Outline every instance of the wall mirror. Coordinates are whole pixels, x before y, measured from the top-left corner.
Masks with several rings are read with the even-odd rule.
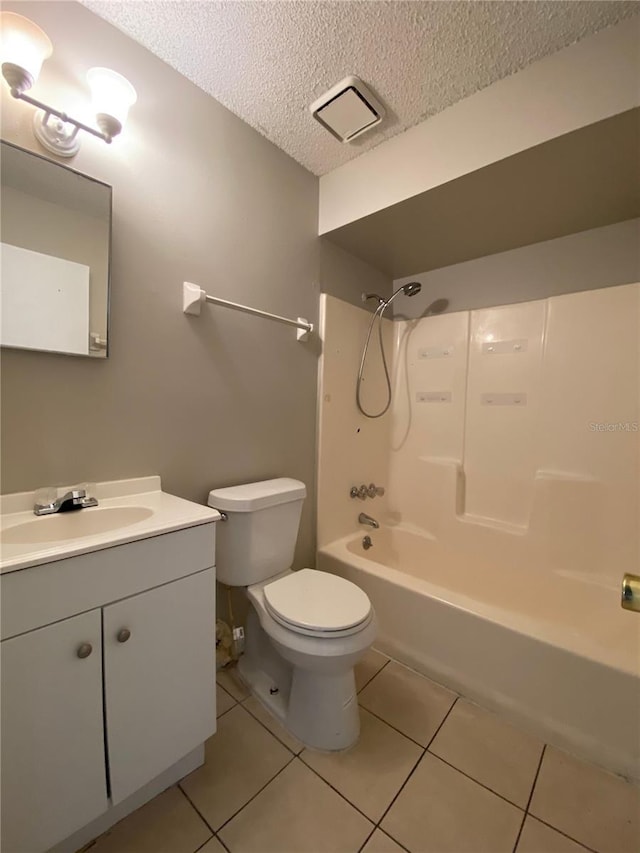
[[[112,189],[106,184],[6,142],[2,142],[0,163],[2,214],[0,236],[0,346],[36,350],[106,359],[108,352],[109,280]]]

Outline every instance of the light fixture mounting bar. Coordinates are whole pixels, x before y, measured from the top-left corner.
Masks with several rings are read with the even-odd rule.
[[[82,130],[91,134],[103,140],[108,144],[111,144],[113,137],[110,135],[83,123],[75,119],[64,112],[57,110],[42,102],[22,92],[16,88],[10,88],[11,95],[16,99],[22,100],[37,108],[42,110],[45,114],[45,121],[51,114],[64,122],[73,125],[77,131],[73,134],[74,138],[78,130]]]

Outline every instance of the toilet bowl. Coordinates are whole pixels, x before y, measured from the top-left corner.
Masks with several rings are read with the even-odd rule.
[[[375,615],[367,595],[354,584],[342,578],[309,568],[294,571],[290,569],[305,488],[298,480],[281,479],[211,491],[208,504],[224,512],[227,520],[219,526],[216,565],[219,580],[232,586],[243,586],[250,604],[246,628],[245,650],[238,663],[240,675],[252,692],[282,723],[292,734],[306,745],[323,750],[341,750],[353,745],[359,736],[359,716],[353,667],[375,640],[376,628]]]
[[[357,586],[339,577],[309,569],[289,572],[273,581],[248,587],[247,593],[261,630],[275,653],[290,665],[290,671],[281,678],[266,682],[256,675],[256,662],[252,655],[254,644],[248,644],[246,653],[239,662],[240,672],[259,697],[280,719],[290,732],[306,745],[322,750],[340,750],[352,746],[359,737],[359,715],[353,667],[375,640],[376,629],[375,617],[367,597]],[[317,592],[325,583],[332,593],[343,593],[345,597],[357,599],[353,592],[360,594],[359,609],[340,623],[331,612],[331,603],[327,598],[325,616],[316,599],[311,608],[302,594],[312,586]],[[296,620],[287,624],[281,614],[274,612],[268,598],[285,582],[290,586],[286,593],[287,607],[286,614]],[[264,663],[264,648],[258,659],[262,665],[262,672],[275,670]],[[273,701],[280,692],[280,684],[284,687],[283,702]],[[316,610],[311,625],[308,618],[309,610]],[[248,635],[258,627],[249,623]]]

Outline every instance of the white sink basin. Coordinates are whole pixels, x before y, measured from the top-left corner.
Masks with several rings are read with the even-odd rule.
[[[108,548],[191,527],[219,521],[221,515],[215,510],[177,497],[162,491],[160,477],[151,476],[126,480],[100,482],[95,485],[95,493],[100,505],[36,518],[32,511],[37,494],[33,491],[4,495],[0,495],[0,575],[10,572]],[[72,486],[58,486],[59,494],[68,491]]]
[[[134,506],[124,506],[111,508],[90,508],[39,517],[35,517],[30,521],[6,528],[2,534],[2,541],[7,544],[36,544],[71,540],[113,531],[148,519],[155,513],[151,508]]]

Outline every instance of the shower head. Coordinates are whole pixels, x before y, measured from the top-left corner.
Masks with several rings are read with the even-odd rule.
[[[363,302],[373,299],[377,300],[378,306],[375,312],[381,311],[384,313],[386,309],[400,293],[409,297],[416,295],[421,291],[421,284],[418,282],[409,282],[396,290],[389,298],[385,300],[377,294],[371,293],[362,293],[361,298]]]
[[[421,289],[421,284],[417,282],[410,282],[398,288],[386,302],[385,305],[385,310],[399,294],[411,297],[419,293]]]
[[[418,282],[411,282],[406,284],[401,288],[404,294],[409,297],[413,296],[417,294],[421,291],[421,284]]]

